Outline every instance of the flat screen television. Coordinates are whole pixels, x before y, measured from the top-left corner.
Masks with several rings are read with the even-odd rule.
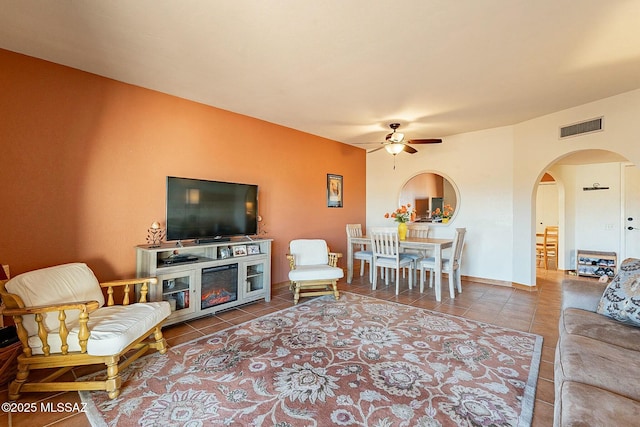
[[[166,228],[167,240],[179,240],[196,239],[205,240],[244,235],[257,235],[258,201],[258,185],[174,177],[168,176],[167,181],[167,214]]]

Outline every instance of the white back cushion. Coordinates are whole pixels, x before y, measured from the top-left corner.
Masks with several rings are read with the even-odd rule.
[[[294,240],[290,242],[290,254],[294,256],[296,265],[328,265],[328,250],[326,242],[320,239],[300,239],[298,240]]]
[[[23,301],[26,307],[87,301],[98,301],[99,305],[103,306],[105,302],[103,294],[96,277],[85,263],[72,263],[36,270],[18,275],[6,283],[5,287],[8,292],[18,295]],[[44,322],[48,331],[55,331],[59,329],[58,311],[44,314]],[[34,315],[23,316],[23,323],[30,336],[37,334],[37,326]],[[72,322],[79,318],[80,310],[69,310],[65,311],[67,322]]]

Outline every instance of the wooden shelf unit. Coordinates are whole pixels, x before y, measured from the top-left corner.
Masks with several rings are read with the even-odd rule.
[[[165,243],[158,247],[147,245],[136,246],[136,270],[138,277],[152,276],[158,278],[158,284],[149,288],[148,301],[169,301],[173,312],[164,324],[171,324],[211,314],[226,309],[261,299],[271,301],[271,239],[258,239],[238,238],[230,241],[199,244],[191,242],[178,246],[174,243]],[[174,254],[187,256],[193,258],[180,262],[166,263]]]
[[[599,277],[605,275],[611,278],[617,274],[617,256],[615,252],[611,252],[584,250],[578,250],[576,256],[576,272],[578,276]]]

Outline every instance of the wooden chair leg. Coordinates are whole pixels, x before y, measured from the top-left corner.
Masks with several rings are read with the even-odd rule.
[[[371,267],[372,271],[371,274],[372,278],[371,282],[372,286],[372,290],[376,290],[377,286],[378,272],[378,268],[377,266],[373,266]]]
[[[335,299],[335,300],[339,300],[339,292],[337,286],[337,280],[333,280],[335,281],[332,281],[332,286]]]
[[[105,382],[106,391],[107,391],[109,398],[114,399],[119,396],[122,380],[120,376],[118,363],[119,359],[119,356],[114,356],[106,363],[107,369],[107,378]]]
[[[155,345],[155,349],[161,354],[165,354],[167,351],[167,345],[166,341],[163,336],[161,328],[161,326],[156,326],[154,333]]]
[[[395,271],[395,294],[398,295],[399,293],[399,285],[400,275],[400,271],[401,270],[397,269]]]
[[[8,396],[9,400],[15,400],[19,399],[20,395],[20,391],[22,386],[27,380],[30,373],[30,369],[28,364],[19,363],[18,366],[16,378],[10,384],[8,390]]]
[[[543,256],[544,266],[545,270],[548,270],[548,255],[546,249],[545,250]]]
[[[300,297],[300,285],[296,283],[294,289],[294,304],[295,306],[298,302]]]
[[[449,289],[450,293],[450,298],[453,299],[455,298],[455,278],[454,271],[450,270],[448,274]]]

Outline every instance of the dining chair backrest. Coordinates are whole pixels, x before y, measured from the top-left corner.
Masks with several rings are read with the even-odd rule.
[[[347,237],[350,244],[350,239],[353,237],[361,237],[363,236],[362,225],[360,224],[346,224],[346,229]],[[362,250],[363,248],[364,250],[364,245],[360,245]]]
[[[554,247],[557,248],[558,242],[559,226],[547,226],[545,228],[543,242],[544,246],[548,248]]]
[[[399,247],[399,237],[397,228],[393,227],[372,227],[370,230],[372,250],[375,257],[381,258],[398,259],[400,254]]]
[[[428,238],[429,229],[429,225],[425,224],[421,224],[411,223],[413,224],[408,224],[407,229],[407,237],[414,238]]]
[[[466,231],[466,228],[456,228],[454,240],[452,247],[452,258],[453,262],[452,265],[458,264],[459,265],[462,255],[463,248]]]

